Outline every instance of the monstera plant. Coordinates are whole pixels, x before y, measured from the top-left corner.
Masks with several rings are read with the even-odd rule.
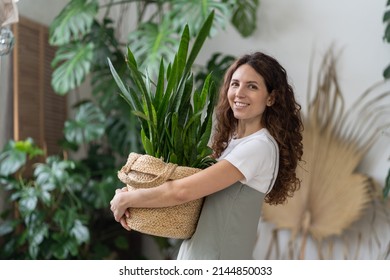
[[[125,45],[131,45],[135,56],[139,58],[141,68],[147,65],[149,70],[158,70],[161,57],[166,62],[171,60],[178,46],[180,36],[185,25],[192,31],[191,38],[196,36],[201,26],[211,11],[215,11],[215,17],[210,34],[212,36],[222,29],[230,22],[242,36],[247,37],[251,35],[256,28],[256,14],[259,4],[259,0],[208,0],[204,1],[192,0],[185,1],[177,0],[141,1],[128,0],[123,1],[105,0],[71,0],[68,4],[55,19],[50,26],[50,43],[58,48],[53,64],[55,68],[52,81],[53,88],[60,94],[66,94],[80,85],[90,73],[96,78],[92,82],[97,91],[102,90],[100,77],[105,73],[109,78],[106,58],[110,57],[113,63],[121,63],[121,51]],[[125,22],[120,26],[115,24]],[[117,31],[121,26],[123,31]],[[113,18],[119,18],[116,22]]]
[[[32,138],[8,143],[0,154],[0,186],[6,190],[7,208],[1,214],[0,238],[1,258],[36,259],[103,258],[121,258],[120,252],[127,251],[123,258],[144,258],[137,250],[129,248],[140,242],[128,242],[128,236],[118,233],[120,226],[104,223],[108,202],[118,184],[115,172],[129,151],[145,152],[140,135],[141,127],[122,97],[117,94],[118,88],[107,62],[108,57],[119,76],[123,77],[128,65],[124,59],[125,47],[130,46],[139,62],[138,66],[141,71],[147,65],[151,75],[158,75],[161,59],[165,63],[173,58],[185,26],[189,26],[188,40],[191,45],[206,18],[213,10],[215,15],[208,36],[214,36],[230,22],[243,37],[251,36],[256,27],[256,17],[259,0],[214,0],[196,1],[162,0],[158,1],[110,0],[70,0],[50,25],[49,43],[57,49],[53,61],[52,87],[58,95],[76,94],[77,103],[72,107],[75,111],[74,118],[65,123],[61,155],[47,156],[41,147],[36,147]],[[210,72],[209,84],[216,83],[221,79],[221,75],[234,57],[221,53],[215,53],[206,65],[195,65],[197,70],[194,74],[194,85],[203,84]],[[169,246],[165,239],[156,239],[161,248]],[[80,160],[72,159],[72,153],[81,151]],[[91,95],[84,96],[85,89],[90,89]],[[30,165],[31,156],[38,165]],[[130,251],[139,255],[129,255]],[[88,86],[79,89],[88,82]],[[37,151],[40,156],[34,157]]]
[[[72,94],[79,95],[79,86],[88,82],[94,102],[103,112],[105,116],[105,137],[108,141],[108,145],[114,152],[122,155],[127,154],[129,150],[143,152],[140,139],[135,132],[141,130],[135,117],[129,115],[129,108],[122,98],[116,94],[117,86],[113,79],[107,61],[108,57],[119,74],[122,77],[127,67],[123,57],[127,46],[131,46],[132,51],[138,60],[138,66],[142,72],[147,65],[149,75],[157,75],[162,58],[165,64],[172,60],[179,43],[184,26],[188,25],[191,32],[189,36],[190,42],[196,37],[201,26],[211,12],[215,14],[209,36],[214,36],[230,22],[244,38],[250,36],[256,28],[257,20],[256,16],[259,5],[259,0],[207,0],[203,1],[193,0],[184,1],[178,0],[141,1],[127,0],[70,0],[50,25],[50,44],[57,48],[52,64],[54,71],[52,78],[52,84],[54,91],[61,95]],[[217,53],[212,56],[207,66],[195,65],[197,70],[194,74],[196,84],[201,84],[209,72],[213,72],[212,79],[216,82],[221,80],[221,75],[234,57],[221,53]]]

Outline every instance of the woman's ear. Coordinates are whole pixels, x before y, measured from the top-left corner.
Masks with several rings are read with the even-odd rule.
[[[267,106],[272,106],[274,104],[275,100],[275,95],[274,91],[272,91],[267,100]]]

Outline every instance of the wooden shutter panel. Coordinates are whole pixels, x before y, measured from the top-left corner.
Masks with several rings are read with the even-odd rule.
[[[51,79],[52,69],[50,65],[55,53],[55,48],[49,45],[48,40],[49,33],[48,27],[32,21],[26,18],[20,17],[19,22],[14,25],[15,47],[13,52],[14,56],[13,62],[14,92],[14,140],[24,140],[28,137],[32,137],[40,147],[46,149],[48,155],[55,154],[59,152],[58,140],[62,139],[63,131],[63,127],[67,116],[66,103],[66,98],[55,94],[51,86]]]

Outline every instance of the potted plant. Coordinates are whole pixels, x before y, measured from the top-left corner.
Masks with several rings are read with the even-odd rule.
[[[210,166],[214,161],[210,156],[211,150],[208,145],[212,127],[212,116],[216,94],[216,90],[211,79],[211,73],[207,76],[201,90],[194,88],[194,76],[190,70],[205,40],[208,36],[213,22],[214,13],[212,12],[205,21],[196,38],[191,50],[189,52],[189,29],[186,25],[181,36],[179,47],[172,62],[166,68],[162,59],[155,83],[149,75],[140,71],[132,51],[128,48],[126,61],[130,73],[128,79],[130,83],[126,86],[109,59],[110,69],[123,97],[128,103],[139,120],[141,128],[141,138],[146,155],[130,153],[126,165],[119,171],[118,176],[130,189],[156,186],[167,180],[176,179],[192,174],[203,168]],[[132,209],[132,216],[126,220],[131,228],[141,232],[159,236],[174,238],[189,238],[194,231],[202,203],[202,199],[194,201],[177,206],[155,209]]]

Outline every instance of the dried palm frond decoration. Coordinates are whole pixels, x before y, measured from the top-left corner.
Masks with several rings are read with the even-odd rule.
[[[312,78],[309,76],[308,105],[306,116],[303,117],[304,125],[303,141],[304,151],[303,157],[304,163],[298,168],[297,173],[302,182],[300,190],[284,205],[273,206],[266,204],[263,208],[263,221],[274,225],[274,229],[266,258],[271,258],[271,252],[279,249],[278,233],[287,230],[289,234],[289,251],[287,259],[305,259],[306,247],[309,238],[314,242],[320,259],[331,258],[336,236],[341,241],[345,233],[374,205],[378,205],[378,188],[370,177],[356,171],[363,158],[384,130],[390,126],[390,93],[388,84],[387,90],[377,90],[383,87],[385,82],[379,82],[365,91],[349,109],[345,110],[344,100],[340,88],[336,71],[336,65],[337,57],[331,48],[325,55],[320,66],[313,99],[310,95]],[[327,245],[328,257],[324,255],[323,245]],[[343,245],[348,245],[349,238],[345,238]],[[387,221],[390,225],[389,213],[386,211]],[[387,244],[390,244],[390,237],[387,237]]]

